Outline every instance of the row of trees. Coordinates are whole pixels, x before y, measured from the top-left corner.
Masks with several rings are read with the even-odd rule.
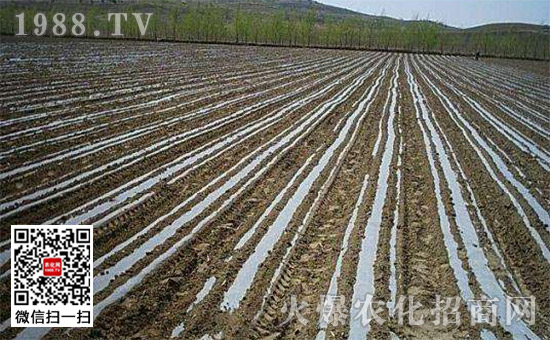
[[[290,11],[279,11],[275,13],[256,13],[238,8],[224,8],[209,4],[199,4],[172,3],[172,6],[150,5],[147,9],[136,5],[129,5],[119,12],[150,12],[154,13],[150,20],[145,37],[140,35],[136,22],[130,15],[127,21],[122,21],[122,31],[125,38],[202,42],[273,45],[288,46],[393,50],[419,52],[472,54],[478,51],[485,55],[541,59],[549,59],[550,37],[548,32],[517,33],[513,32],[473,32],[451,29],[433,21],[419,20],[400,22],[382,18],[347,17],[343,19],[319,14],[312,10],[308,12]],[[107,12],[113,9],[98,5],[89,5],[77,11],[86,15],[86,37],[93,37],[93,30],[100,30],[102,38],[113,33],[113,23],[107,21]],[[17,29],[16,14],[25,13],[27,32],[32,32],[34,15],[39,10],[6,5],[0,12],[0,33],[13,35]],[[51,7],[46,14],[50,21],[57,9]],[[69,20],[71,14],[64,11]]]

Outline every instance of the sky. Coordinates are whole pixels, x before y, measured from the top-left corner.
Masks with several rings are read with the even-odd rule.
[[[550,24],[550,0],[385,0],[316,0],[322,3],[346,8],[369,14],[378,15],[382,13],[387,16],[402,19],[413,19],[417,16],[422,19],[428,18],[452,26],[466,28],[489,23],[504,22],[520,22],[538,24]]]

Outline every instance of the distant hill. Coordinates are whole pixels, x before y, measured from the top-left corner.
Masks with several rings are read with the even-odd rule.
[[[189,4],[207,3],[230,8],[238,8],[239,6],[244,10],[263,13],[272,13],[279,10],[289,10],[301,13],[307,13],[308,11],[315,10],[321,16],[331,15],[339,19],[343,19],[351,17],[358,16],[368,20],[369,19],[377,18],[377,16],[364,14],[347,9],[324,4],[310,0],[198,0],[184,1]],[[393,21],[397,19],[383,17],[384,19]]]
[[[477,32],[500,33],[541,33],[550,34],[550,25],[540,25],[521,23],[493,23],[474,27],[461,30],[467,32]]]
[[[251,13],[262,14],[273,14],[279,11],[291,11],[303,16],[311,11],[315,11],[320,19],[328,17],[337,20],[344,20],[354,18],[359,18],[367,22],[374,21],[388,25],[401,25],[406,26],[416,22],[426,20],[406,20],[372,14],[367,14],[335,6],[325,4],[312,0],[157,0],[37,0],[0,0],[0,6],[5,5],[36,6],[41,7],[65,5],[71,7],[92,5],[112,9],[125,5],[156,9],[162,8],[169,9],[178,6],[200,7],[202,5],[212,5],[232,12],[238,9]],[[431,21],[444,30],[460,32],[479,32],[504,33],[550,33],[550,26],[521,23],[496,23],[483,25],[465,29],[453,27],[436,21]]]
[[[0,0],[0,33],[12,34],[15,29],[14,16],[22,10],[49,12],[62,11],[66,13],[89,12],[96,19],[93,25],[110,31],[105,13],[116,11],[134,11],[155,13],[153,21],[146,37],[139,36],[135,27],[127,27],[131,37],[152,39],[225,43],[238,43],[295,46],[368,49],[434,53],[471,54],[478,51],[485,55],[517,58],[550,59],[550,27],[520,23],[498,23],[463,29],[428,20],[402,20],[389,17],[366,14],[309,0],[119,0],[24,0],[20,1]],[[27,25],[32,28],[32,13],[29,14]]]
[[[293,11],[304,14],[312,10],[316,11],[320,17],[330,16],[337,19],[342,20],[353,18],[360,18],[366,21],[372,21],[376,20],[389,25],[401,25],[406,26],[416,22],[425,20],[406,20],[372,14],[367,14],[335,6],[325,4],[312,0],[184,0],[183,2],[189,5],[198,4],[214,4],[218,6],[230,9],[240,8],[246,11],[260,13],[273,13],[281,10],[285,11]],[[436,21],[431,21],[442,29],[451,31],[464,32],[482,31],[496,33],[502,32],[509,33],[514,33],[527,32],[538,33],[542,31],[546,33],[550,33],[550,26],[521,23],[498,23],[482,25],[464,29],[450,26]]]
[[[335,6],[325,4],[311,0],[184,0],[188,5],[199,4],[212,4],[229,9],[241,8],[242,10],[257,13],[262,13],[271,14],[280,11],[293,11],[300,14],[306,14],[311,11],[315,11],[320,18],[330,17],[339,20],[344,20],[354,18],[359,18],[366,21],[378,21],[388,25],[396,24],[407,25],[415,20],[405,20],[393,18],[385,16],[367,14]],[[438,23],[442,28],[453,29],[454,28]]]

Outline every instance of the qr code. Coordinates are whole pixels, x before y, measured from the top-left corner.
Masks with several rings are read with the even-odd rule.
[[[93,269],[92,263],[93,255],[91,226],[12,226],[11,252],[12,256],[11,288],[12,296],[12,310],[30,307],[71,307],[58,310],[65,311],[79,307],[89,311],[93,306],[93,283],[92,279]]]

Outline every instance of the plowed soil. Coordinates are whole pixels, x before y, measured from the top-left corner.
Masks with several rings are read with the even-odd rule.
[[[212,339],[379,339],[550,338],[550,76],[547,63],[372,52],[156,43],[2,38],[0,69],[0,299],[1,338]],[[25,329],[9,327],[10,279],[9,231],[12,224],[94,224],[94,327],[87,329]],[[535,298],[536,323],[505,320],[506,296]],[[497,300],[496,324],[476,323],[469,314],[474,301],[484,297]],[[433,309],[437,301],[454,298],[460,323],[442,324]],[[361,307],[367,306],[385,322],[361,321]],[[423,323],[414,324],[395,307],[408,309],[418,303],[412,316]],[[339,297],[331,305],[325,296]]]

